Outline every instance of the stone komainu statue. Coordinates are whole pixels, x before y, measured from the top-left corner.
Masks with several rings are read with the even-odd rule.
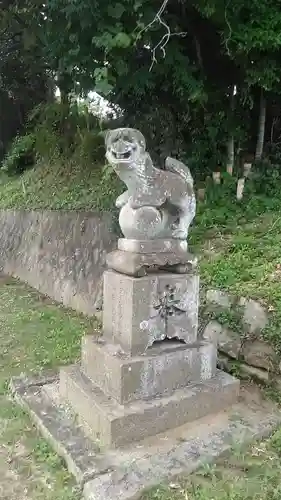
[[[188,229],[195,215],[196,203],[193,187],[193,179],[187,166],[175,159],[167,158],[165,164],[165,171],[154,166],[150,156],[146,149],[145,137],[137,130],[129,128],[120,128],[115,130],[108,131],[105,138],[106,150],[106,158],[122,181],[126,184],[127,190],[116,199],[116,206],[120,208],[119,223],[125,238],[140,240],[169,239],[186,240],[188,235]]]

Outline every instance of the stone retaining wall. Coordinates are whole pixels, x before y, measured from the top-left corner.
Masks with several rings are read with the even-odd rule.
[[[280,356],[273,344],[266,341],[264,335],[270,323],[270,313],[265,306],[255,300],[232,296],[229,294],[220,290],[210,289],[204,294],[201,316],[201,328],[203,337],[217,339],[218,344],[219,358],[221,368],[230,371],[236,366],[239,376],[250,376],[265,382],[274,382],[281,385],[281,369]]]
[[[0,266],[4,273],[19,278],[50,297],[66,306],[89,315],[93,315],[102,308],[102,275],[105,268],[105,255],[116,247],[117,237],[113,230],[113,220],[109,214],[99,215],[93,212],[71,211],[46,211],[0,210]],[[280,357],[273,345],[265,341],[263,334],[269,324],[270,314],[265,306],[254,300],[234,297],[227,293],[219,290],[210,289],[205,292],[202,302],[201,321],[201,334],[209,338],[218,338],[219,359],[223,369],[231,370],[233,363],[239,363],[239,374],[251,375],[266,382],[271,380],[272,376],[281,383],[281,368]]]
[[[115,247],[117,238],[112,229],[112,219],[109,214],[99,215],[92,212],[72,211],[43,211],[1,210],[0,215],[0,264],[3,272],[21,279],[45,294],[67,306],[89,315],[93,315],[102,305],[102,298],[101,277],[105,267],[105,255]]]

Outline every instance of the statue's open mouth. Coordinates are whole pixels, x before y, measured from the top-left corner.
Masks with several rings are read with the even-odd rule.
[[[130,150],[122,153],[119,152],[119,153],[112,151],[112,155],[117,159],[119,160],[126,159],[130,159],[131,157],[131,152]]]

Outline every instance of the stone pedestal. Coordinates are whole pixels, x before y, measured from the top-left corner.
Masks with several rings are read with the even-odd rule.
[[[220,410],[236,401],[239,389],[239,381],[217,370],[216,365],[217,358],[216,339],[198,339],[198,314],[199,280],[197,273],[177,274],[161,272],[137,278],[110,270],[104,273],[104,294],[103,337],[88,336],[83,339],[81,365],[63,368],[60,374],[60,393],[71,405],[86,433],[103,448],[116,448],[168,430]]]
[[[188,470],[192,470],[230,446],[234,428],[243,427],[235,409],[229,413],[229,422],[225,424],[225,409],[235,403],[239,392],[239,380],[217,369],[217,340],[214,335],[204,338],[198,338],[199,278],[197,274],[197,259],[188,252],[188,231],[195,215],[196,202],[191,174],[188,167],[176,159],[166,158],[164,170],[155,167],[145,146],[145,139],[140,132],[128,127],[107,132],[105,138],[107,159],[127,188],[116,200],[116,206],[120,209],[119,222],[124,238],[119,238],[117,250],[107,255],[108,271],[104,273],[103,333],[101,337],[89,336],[83,338],[81,364],[61,369],[59,379],[49,383],[20,381],[14,391],[22,404],[29,409],[32,418],[65,459],[69,468],[84,486],[85,500],[132,500],[138,498],[142,490]],[[245,427],[253,432],[253,419]]]
[[[106,271],[104,275],[104,309],[103,332],[106,339],[120,345],[124,351],[133,355],[142,354],[157,341],[162,341],[166,338],[182,340],[186,343],[191,344],[197,340],[198,318],[199,284],[198,276],[193,274],[184,275],[168,273],[153,274],[140,278],[122,275],[113,271]]]
[[[107,264],[109,268],[126,275],[138,277],[144,276],[153,270],[161,272],[175,272],[179,274],[193,273],[197,266],[197,259],[188,252],[188,246],[186,241],[169,238],[165,238],[149,240],[140,240],[121,238],[118,242],[118,249],[112,252],[107,255]]]

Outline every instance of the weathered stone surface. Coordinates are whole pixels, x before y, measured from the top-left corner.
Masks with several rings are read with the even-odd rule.
[[[214,320],[213,320],[208,323],[204,329],[203,334],[203,339],[205,339],[211,342],[215,345],[217,346],[218,342],[218,340],[222,332],[223,327],[220,323]]]
[[[274,384],[278,391],[281,392],[281,377],[279,376],[274,376]]]
[[[84,374],[107,395],[114,398],[121,404],[140,399],[148,399],[155,396],[171,394],[174,390],[187,385],[192,382],[210,379],[216,372],[216,349],[213,344],[201,342],[191,347],[175,342],[164,342],[148,349],[145,355],[132,357],[126,355],[117,345],[97,342],[95,336],[87,336],[83,339],[81,369]]]
[[[266,370],[252,366],[250,366],[244,363],[241,363],[240,368],[241,374],[248,375],[251,377],[255,378],[263,382],[269,382],[270,380],[270,373]]]
[[[125,449],[99,454],[95,447],[76,425],[74,420],[69,418],[67,410],[42,396],[42,387],[30,384],[25,387],[16,382],[16,398],[29,413],[34,422],[66,462],[72,473],[80,471],[76,478],[80,483],[83,476],[84,500],[134,500],[140,497],[144,489],[174,478],[179,475],[191,473],[204,463],[211,462],[221,454],[231,450],[232,443],[248,444],[251,440],[268,437],[281,422],[281,413],[276,407],[254,402],[249,403],[241,402],[214,416],[206,417],[143,442],[140,446],[134,445]],[[54,388],[48,393],[55,394],[57,384],[52,384]],[[74,446],[74,436],[77,436],[77,442],[78,446]],[[64,432],[56,432],[61,428]]]
[[[147,254],[135,253],[117,250],[108,254],[106,260],[108,268],[130,276],[141,277],[147,274],[148,271],[165,270],[182,274],[194,272],[197,266],[197,259],[184,251],[180,252],[155,253]]]
[[[240,361],[238,366],[239,370],[239,373],[242,378],[251,378],[256,379],[264,383],[268,383],[271,379],[270,377],[270,373],[266,370],[252,366],[246,364]],[[229,357],[219,353],[218,358],[218,365],[220,369],[224,370],[229,371],[233,368],[232,361]]]
[[[93,212],[71,211],[47,211],[1,210],[0,215],[0,240],[1,252],[0,265],[5,273],[19,278],[45,294],[69,307],[90,315],[95,313],[96,308],[100,308],[102,301],[101,293],[102,289],[102,274],[105,267],[106,254],[115,248],[117,243],[117,238],[110,230],[112,223],[111,217],[106,214],[100,216]]]
[[[252,340],[246,342],[243,347],[242,353],[245,360],[247,364],[260,368],[263,368],[267,370],[272,371],[273,368],[276,362],[276,354],[273,347],[264,341],[262,340]]]
[[[121,128],[107,132],[105,137],[106,151],[106,158],[122,181],[126,184],[127,191],[116,199],[116,206],[120,208],[119,225],[126,239],[149,240],[157,238],[173,238],[186,241],[188,233],[188,229],[195,215],[196,203],[193,187],[193,180],[189,168],[177,160],[170,158],[166,158],[165,170],[157,168],[153,165],[150,155],[146,151],[146,145],[144,137],[138,130],[127,128]]]
[[[43,374],[29,375],[22,374],[20,377],[14,377],[11,382],[9,389],[12,394],[16,393],[20,393],[28,388],[32,386],[37,386],[37,387],[49,385],[53,383],[58,381],[58,373],[53,370],[46,370]]]
[[[204,331],[203,336],[206,339],[213,339],[217,339],[218,345],[218,349],[229,356],[233,358],[238,358],[241,351],[241,338],[239,334],[227,328],[216,321],[209,322]]]
[[[150,275],[140,278],[136,278],[110,271],[106,271],[104,275],[104,301],[103,330],[105,338],[110,342],[120,344],[123,350],[133,355],[141,354],[156,341],[162,340],[166,338],[176,338],[181,339],[188,343],[194,343],[197,339],[199,287],[199,277],[195,275],[183,275],[168,273]]]
[[[240,305],[244,307],[243,321],[248,332],[256,334],[261,332],[266,326],[268,322],[268,316],[266,311],[264,307],[257,301],[250,299],[240,298]]]
[[[117,401],[104,395],[102,391],[91,383],[82,373],[78,367],[73,366],[61,369],[60,380],[60,393],[71,406],[77,414],[78,419],[92,439],[98,441],[103,448],[114,448],[126,445],[132,442],[140,441],[146,438],[179,426],[225,408],[236,401],[239,393],[239,381],[222,372],[218,372],[216,376],[199,384],[193,383],[184,388],[174,391],[171,395],[144,401],[138,401],[124,406],[117,403]]]
[[[199,350],[201,363],[200,376],[198,381],[206,381],[213,377],[216,371],[217,361],[217,348],[215,344],[210,342],[203,342]]]
[[[183,441],[167,454],[158,453],[146,461],[135,462],[129,467],[124,468],[118,473],[110,472],[91,481],[85,485],[84,490],[85,500],[137,500],[141,495],[144,488],[155,486],[164,481],[173,480],[180,475],[194,472],[199,467],[211,461],[230,450],[231,446],[244,445],[248,444],[254,439],[267,438],[279,424],[280,417],[276,419],[275,414],[252,403],[251,408],[241,405],[235,405],[232,411],[227,414],[227,421],[220,413],[206,434],[203,422],[197,422],[197,432],[192,435],[188,441]]]
[[[54,393],[56,401],[62,401],[57,391],[58,377],[50,383],[50,376],[46,377],[44,386],[44,375],[37,379],[33,377],[29,379],[25,377],[14,378],[11,382],[11,390],[16,399],[29,413],[33,421],[43,435],[50,443],[57,453],[63,457],[69,470],[75,477],[77,482],[82,485],[87,481],[99,474],[105,473],[109,470],[109,465],[99,453],[99,449],[92,441],[85,437],[82,431],[75,423],[75,418],[67,407],[58,405],[46,396],[46,393]],[[49,387],[49,391],[44,392],[45,387]]]
[[[206,293],[206,299],[207,303],[209,303],[228,309],[230,309],[232,304],[232,300],[230,296],[230,295],[223,291],[215,289],[208,289]]]
[[[162,238],[164,239],[144,240],[140,240],[120,238],[118,241],[118,249],[122,251],[129,252],[145,254],[160,253],[167,253],[171,252],[175,253],[179,252],[181,254],[188,251],[187,241],[185,241],[174,239]]]
[[[220,333],[218,340],[218,349],[223,352],[224,352],[230,356],[237,359],[239,356],[241,349],[241,338],[238,333],[231,330],[227,328],[223,327]]]

